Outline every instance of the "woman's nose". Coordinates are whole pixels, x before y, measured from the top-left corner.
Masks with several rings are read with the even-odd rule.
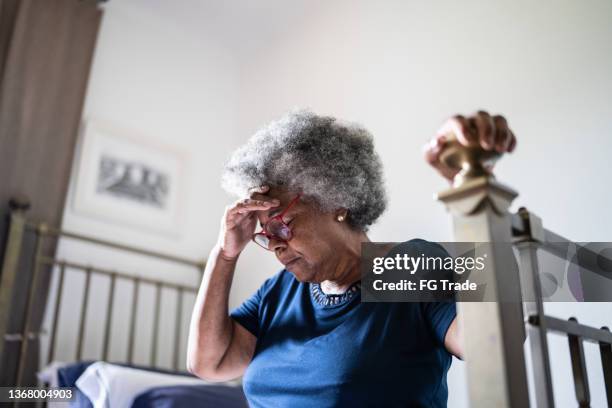
[[[286,242],[282,240],[271,237],[269,240],[268,249],[272,251],[276,252],[277,249],[285,249],[287,246],[287,242]]]

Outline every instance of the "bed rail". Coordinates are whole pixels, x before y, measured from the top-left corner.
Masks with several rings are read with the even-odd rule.
[[[554,406],[547,333],[551,332],[567,336],[577,402],[580,407],[590,407],[590,395],[583,346],[585,340],[599,345],[608,405],[612,408],[612,335],[607,327],[595,328],[580,324],[571,316],[567,321],[545,315],[537,252],[541,249],[577,264],[588,271],[611,278],[595,261],[603,258],[589,249],[544,228],[539,217],[522,207],[515,215],[508,210],[517,192],[496,180],[486,164],[498,160],[499,154],[484,151],[479,145],[462,146],[453,135],[448,135],[449,144],[440,156],[442,161],[459,171],[451,188],[438,194],[437,198],[444,203],[452,216],[455,241],[468,242],[511,243],[518,252],[518,263],[510,245],[495,246],[488,267],[479,278],[489,285],[484,303],[458,303],[463,324],[470,407],[529,407],[526,364],[521,333],[528,336],[535,384],[534,391],[537,408]],[[566,258],[569,245],[589,256]],[[478,281],[478,275],[469,275]]]
[[[180,326],[184,315],[185,294],[196,294],[205,266],[205,261],[197,261],[173,255],[109,241],[52,227],[43,222],[32,222],[26,218],[27,204],[24,199],[11,201],[8,241],[5,248],[0,287],[0,358],[9,343],[18,344],[18,363],[11,382],[16,386],[33,386],[25,382],[29,355],[40,342],[41,336],[48,336],[48,352],[40,358],[42,367],[54,360],[57,349],[58,323],[61,318],[60,307],[65,294],[66,275],[68,270],[81,272],[85,278],[78,324],[77,343],[73,356],[75,362],[83,357],[85,331],[87,326],[88,308],[92,307],[90,300],[92,277],[102,277],[108,280],[109,286],[106,298],[100,308],[105,311],[103,326],[103,342],[100,360],[108,360],[114,308],[117,300],[116,288],[119,282],[127,283],[132,285],[131,306],[125,313],[129,313],[129,332],[127,338],[127,354],[125,362],[132,364],[136,345],[135,336],[140,292],[143,285],[150,285],[154,288],[153,321],[149,361],[151,367],[157,367],[160,309],[163,289],[171,290],[176,293],[176,312],[172,346],[172,365],[175,370],[181,367],[179,360],[181,337],[185,333],[185,328]],[[168,279],[155,279],[128,271],[106,268],[43,255],[42,249],[46,240],[70,239],[101,247],[188,267],[193,269],[198,284],[192,285],[180,284]],[[35,299],[41,293],[46,293],[48,288],[41,287],[50,283],[53,274],[57,274],[57,295],[46,303],[51,315],[49,328],[41,329],[33,319]],[[9,326],[10,313],[14,312],[14,298],[25,296],[24,324],[21,329],[11,330]],[[29,234],[34,234],[34,254],[24,253],[23,240]],[[29,282],[25,293],[16,293],[16,280],[29,277]],[[23,270],[23,258],[31,257],[31,271]]]

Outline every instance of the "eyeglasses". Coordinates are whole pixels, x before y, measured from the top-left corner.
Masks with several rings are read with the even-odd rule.
[[[261,232],[253,234],[252,240],[261,247],[267,250],[271,250],[269,246],[271,239],[273,239],[284,242],[288,242],[292,237],[292,232],[290,227],[284,222],[283,217],[292,206],[298,201],[301,196],[301,193],[295,197],[281,213],[271,218],[264,224]]]

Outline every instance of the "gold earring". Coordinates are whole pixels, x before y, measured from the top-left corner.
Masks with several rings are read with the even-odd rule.
[[[337,221],[339,222],[343,222],[345,220],[345,216],[343,215],[338,215],[337,217]]]

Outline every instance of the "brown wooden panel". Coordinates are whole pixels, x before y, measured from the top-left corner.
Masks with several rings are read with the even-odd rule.
[[[3,217],[0,227],[0,248],[4,247],[6,224],[4,216],[7,212],[9,198],[16,195],[26,195],[32,204],[28,217],[58,225],[61,221],[85,92],[97,35],[102,13],[95,0],[0,0],[0,76],[0,173],[2,177],[0,184],[0,207]],[[24,293],[31,275],[30,263],[26,255],[15,288],[9,328],[18,332],[23,324]],[[6,354],[0,357],[0,385],[12,385],[16,362],[9,357],[15,353],[8,349]],[[48,283],[43,281],[34,310],[37,321],[41,319]],[[27,378],[32,383],[33,364],[37,353],[32,353]],[[46,253],[55,251],[52,245],[45,248]],[[29,350],[37,350],[39,345],[33,344]],[[19,346],[13,343],[10,347]]]

